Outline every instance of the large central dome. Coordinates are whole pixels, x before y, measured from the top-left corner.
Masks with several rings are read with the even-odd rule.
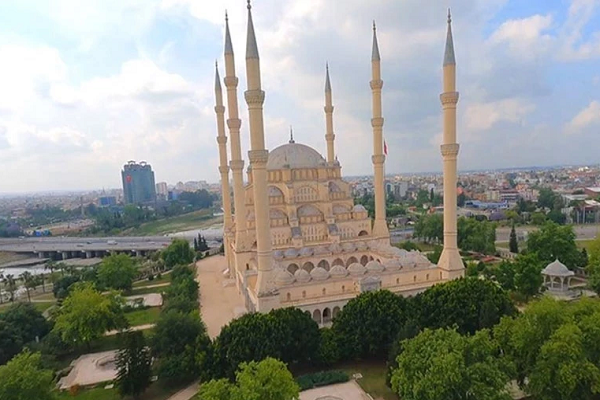
[[[326,161],[317,151],[310,147],[299,143],[292,142],[280,146],[271,151],[268,158],[267,167],[268,170],[276,170],[288,168],[292,169],[313,168],[317,168],[326,165]]]

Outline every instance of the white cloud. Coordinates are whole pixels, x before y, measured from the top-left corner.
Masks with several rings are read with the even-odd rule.
[[[582,110],[567,124],[566,128],[566,132],[570,134],[578,133],[588,127],[593,126],[600,125],[600,101],[593,100],[587,107]]]
[[[498,123],[505,121],[513,123],[522,123],[527,115],[535,110],[535,105],[525,100],[514,98],[485,103],[473,104],[468,105],[465,112],[465,122],[467,130],[476,131],[488,130]]]
[[[538,15],[540,14],[521,19],[514,19],[506,21],[491,35],[490,40],[492,44],[504,43],[508,44],[510,51],[518,57],[534,57],[547,51],[552,41],[551,35],[546,33],[552,24],[552,15]]]

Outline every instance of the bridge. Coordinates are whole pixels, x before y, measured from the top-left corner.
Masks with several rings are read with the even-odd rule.
[[[173,238],[161,236],[147,236],[143,237],[35,237],[0,239],[0,251],[24,254],[36,256],[41,259],[62,260],[72,258],[85,258],[102,257],[111,253],[124,253],[136,256],[144,256],[148,254],[166,248],[171,242]]]

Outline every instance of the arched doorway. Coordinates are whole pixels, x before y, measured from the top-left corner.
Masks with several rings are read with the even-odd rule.
[[[332,266],[341,265],[339,266],[345,267],[345,265],[342,259],[338,258],[333,261]]]
[[[367,255],[363,255],[360,260],[361,265],[366,266],[367,262],[368,264],[369,259]]]
[[[299,268],[297,264],[293,263],[287,267],[287,269],[291,274],[295,274],[295,273]]]
[[[363,230],[359,232],[358,236],[367,236],[368,234],[368,232],[364,230]]]
[[[326,260],[322,260],[318,263],[318,267],[325,269],[327,271],[331,270],[330,269],[330,265],[328,261]]]
[[[323,319],[323,323],[327,323],[331,322],[331,311],[329,308],[325,308],[323,311],[322,317]]]
[[[340,307],[337,306],[333,308],[332,314],[332,318],[336,318],[340,311],[341,311]]]
[[[303,264],[302,269],[306,270],[309,274],[314,268],[314,264],[311,262],[307,262]]]
[[[320,310],[316,309],[318,310],[314,310],[312,316],[313,320],[317,323],[320,324],[322,323],[321,314]]]
[[[351,264],[356,263],[358,262],[357,258],[353,256],[349,258],[348,259],[346,262],[346,267],[349,267]]]

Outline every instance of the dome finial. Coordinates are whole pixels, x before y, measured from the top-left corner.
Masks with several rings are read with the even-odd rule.
[[[326,74],[325,91],[327,92],[331,92],[331,86],[329,74],[328,62],[326,62]]]
[[[228,21],[228,13],[226,9],[225,11],[225,19],[227,23]]]
[[[376,31],[376,27],[374,19],[373,22],[373,34],[372,55],[372,61],[380,61],[380,56]]]
[[[249,11],[252,7],[251,6],[251,0],[247,0],[247,7]]]
[[[293,136],[293,130],[291,124],[290,126],[290,138],[289,142],[290,144],[295,143]]]
[[[452,32],[451,25],[451,16],[450,9],[448,9],[448,20],[447,35],[445,49],[444,57],[443,66],[452,65],[456,65],[454,49]]]

